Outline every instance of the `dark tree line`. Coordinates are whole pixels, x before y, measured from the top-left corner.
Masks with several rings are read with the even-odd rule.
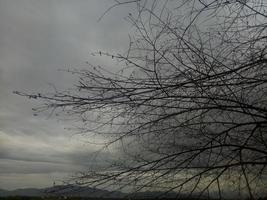
[[[99,52],[94,54],[116,59],[123,69],[117,72],[88,64],[88,68],[84,70],[70,70],[80,78],[74,89],[67,91],[57,91],[51,94],[28,94],[16,92],[20,95],[43,100],[43,104],[36,111],[50,110],[55,113],[63,113],[78,117],[83,124],[80,131],[108,138],[107,147],[114,145],[118,148],[121,158],[106,170],[85,173],[77,178],[78,183],[100,186],[112,185],[116,189],[130,188],[134,191],[153,190],[163,191],[167,193],[207,195],[210,193],[221,198],[229,191],[234,190],[242,197],[247,196],[252,199],[265,194],[267,185],[267,70],[267,2],[263,0],[180,0],[172,1],[138,0],[125,2],[116,1],[114,7],[129,4],[136,7],[136,13],[129,14],[127,18],[135,30],[131,35],[128,49],[124,55]]]

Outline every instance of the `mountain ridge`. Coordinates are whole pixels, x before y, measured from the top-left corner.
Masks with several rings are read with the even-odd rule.
[[[124,196],[127,195],[123,193],[118,191],[113,192],[106,190],[99,189],[95,188],[78,186],[70,185],[59,185],[61,186],[57,186],[45,188],[39,188],[41,189],[35,188],[24,188],[12,190],[8,190],[2,189],[0,187],[0,197],[17,196],[24,196],[28,197],[33,196],[39,197],[46,196],[61,196],[82,197],[86,197],[99,198],[105,196],[105,197],[114,198],[119,198]]]
[[[72,197],[95,198],[99,198],[108,199],[106,198],[115,199],[125,199],[127,196],[127,199],[151,199],[159,197],[167,199],[177,199],[177,193],[173,192],[167,194],[163,192],[157,191],[148,191],[132,193],[132,194],[120,192],[121,191],[110,191],[86,186],[68,185],[59,185],[51,187],[43,188],[24,188],[12,190],[5,190],[0,188],[0,197],[12,197],[16,196],[27,197]],[[179,198],[182,199],[186,198],[187,195],[180,195]],[[189,199],[195,199],[193,196]]]

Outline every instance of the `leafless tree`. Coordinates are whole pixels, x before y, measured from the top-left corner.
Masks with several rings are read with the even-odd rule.
[[[130,36],[129,48],[125,54],[111,54],[97,51],[95,55],[108,57],[115,60],[123,67],[119,72],[109,71],[105,68],[89,65],[86,70],[71,70],[71,72],[80,77],[77,85],[70,91],[57,91],[52,94],[33,94],[17,93],[24,96],[44,100],[43,105],[35,111],[51,110],[56,113],[65,113],[79,118],[83,125],[80,131],[100,135],[109,139],[105,146],[115,145],[121,157],[107,170],[99,172],[88,172],[77,178],[79,183],[97,186],[113,184],[115,189],[131,188],[135,191],[155,190],[167,193],[207,195],[211,193],[223,199],[225,193],[236,190],[241,197],[258,198],[267,187],[266,167],[267,163],[267,24],[267,2],[263,0],[179,0],[173,1],[139,0],[137,1],[122,2],[116,1],[114,7],[129,4],[136,6],[136,13],[130,13],[127,18],[136,30]]]

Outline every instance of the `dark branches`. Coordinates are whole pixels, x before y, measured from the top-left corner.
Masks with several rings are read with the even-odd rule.
[[[221,198],[232,189],[240,190],[241,197],[248,196],[252,198],[262,195],[266,187],[267,143],[267,34],[266,3],[262,1],[228,1],[191,0],[187,1],[131,1],[125,2],[137,5],[137,15],[129,14],[128,19],[135,29],[126,55],[112,55],[101,52],[105,56],[117,59],[127,72],[110,72],[100,67],[88,66],[87,70],[71,72],[81,77],[76,87],[68,92],[56,92],[52,94],[25,94],[17,91],[17,94],[31,98],[41,99],[45,102],[39,109],[52,109],[75,116],[79,116],[83,123],[82,131],[99,134],[108,138],[106,145],[121,144],[119,154],[123,156],[108,171],[87,173],[77,179],[82,184],[89,184],[97,186],[112,186],[118,189],[125,188],[140,191],[150,189],[171,192],[194,194],[206,194],[211,191],[213,195]],[[124,3],[118,2],[113,6],[119,6]]]

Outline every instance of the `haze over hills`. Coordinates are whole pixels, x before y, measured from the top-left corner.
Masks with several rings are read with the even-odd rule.
[[[77,186],[73,185],[63,186],[64,185],[60,186],[57,186],[46,188],[39,189],[35,188],[30,188],[11,190],[6,190],[0,189],[0,197],[20,196],[29,197],[34,197],[57,196],[77,197],[98,198],[123,198],[128,197],[126,198],[145,199],[149,199],[158,197],[171,198],[175,198],[177,194],[173,193],[165,194],[161,192],[148,192],[150,191],[144,192],[139,192],[131,194],[123,193],[118,191],[112,192],[105,190],[88,187]]]
[[[47,188],[36,189],[38,188],[28,188],[12,190],[8,190],[0,189],[0,197],[12,197],[16,196],[21,197],[62,197],[78,197],[87,198],[114,199],[134,199],[138,200],[151,199],[167,199],[172,200],[170,199],[190,200],[203,199],[201,200],[208,199],[218,199],[218,195],[217,197],[216,194],[211,194],[208,196],[203,196],[200,198],[197,194],[189,197],[188,194],[178,195],[174,192],[166,194],[164,192],[154,191],[139,192],[131,194],[120,192],[119,191],[111,192],[107,190],[100,189],[82,186],[69,185],[65,186],[64,184],[60,186],[56,186]],[[233,200],[237,198],[236,194],[230,192],[225,195],[225,199]],[[267,200],[267,196],[261,198]],[[247,199],[243,197],[242,199]]]
[[[100,197],[117,198],[121,198],[126,195],[125,194],[120,192],[112,192],[105,190],[98,189],[87,187],[83,187],[71,185],[69,186],[56,186],[48,188],[36,189],[38,188],[30,188],[11,190],[6,190],[0,189],[0,197],[17,196],[35,196],[39,197],[46,196],[65,196],[86,197],[96,198]]]

